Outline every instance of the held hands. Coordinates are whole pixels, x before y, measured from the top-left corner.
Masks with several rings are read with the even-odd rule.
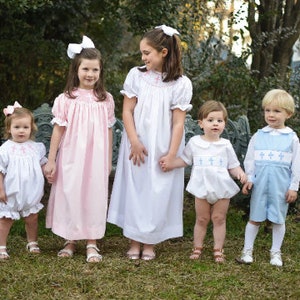
[[[238,167],[237,167],[230,169],[229,170],[230,175],[234,177],[239,180],[242,184],[245,184],[247,181],[247,176],[243,170],[239,165]]]
[[[248,195],[250,190],[252,189],[253,185],[253,183],[251,182],[248,182],[244,183],[244,184],[242,188],[242,193],[246,195]]]
[[[148,151],[140,141],[136,141],[138,142],[131,143],[131,151],[129,156],[129,160],[132,160],[133,164],[136,165],[140,166],[141,164],[145,162],[145,156],[148,156]]]
[[[44,175],[50,184],[54,183],[55,179],[56,171],[56,166],[55,162],[52,162],[48,161],[44,168]]]
[[[243,171],[238,174],[237,175],[237,179],[243,184],[245,184],[247,181],[247,176]]]
[[[175,164],[175,158],[170,156],[171,155],[167,155],[162,157],[161,157],[159,161],[159,162],[161,169],[163,172],[167,172],[172,170],[176,167]]]

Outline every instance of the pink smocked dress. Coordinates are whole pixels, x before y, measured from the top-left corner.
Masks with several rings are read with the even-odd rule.
[[[60,94],[55,100],[52,112],[54,116],[52,123],[56,123],[60,126],[66,126],[66,130],[62,138],[56,161],[57,167],[57,177],[52,186],[48,206],[46,221],[46,227],[51,228],[54,233],[66,239],[76,240],[85,239],[98,239],[104,236],[106,225],[106,218],[108,195],[109,159],[108,129],[112,127],[115,121],[114,110],[114,101],[112,95],[108,93],[106,101],[98,101],[92,90],[79,89],[74,92],[76,99],[71,99],[64,94]]]

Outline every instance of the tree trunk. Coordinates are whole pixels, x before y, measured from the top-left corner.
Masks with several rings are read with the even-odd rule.
[[[280,80],[284,80],[291,58],[293,45],[299,37],[300,33],[300,0],[273,0],[271,1],[261,0],[260,4],[256,4],[255,0],[249,0],[248,13],[248,18],[249,30],[252,41],[251,48],[252,48],[253,58],[251,68],[259,81],[265,77],[273,75],[273,67],[276,66],[279,72],[278,75]]]

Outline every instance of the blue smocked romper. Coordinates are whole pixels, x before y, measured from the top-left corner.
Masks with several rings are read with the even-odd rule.
[[[288,204],[286,201],[286,193],[289,188],[291,180],[292,147],[294,132],[288,133],[282,133],[278,135],[273,135],[268,132],[258,130],[254,145],[255,153],[255,174],[253,182],[253,188],[251,197],[250,214],[250,220],[258,222],[264,221],[267,219],[272,222],[278,224],[284,224],[288,208]]]

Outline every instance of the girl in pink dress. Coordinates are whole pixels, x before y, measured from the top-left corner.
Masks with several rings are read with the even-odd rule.
[[[108,178],[111,170],[112,154],[112,127],[115,121],[114,110],[114,101],[112,95],[105,90],[103,82],[103,65],[101,55],[90,39],[84,36],[81,44],[68,44],[68,55],[72,60],[66,86],[64,92],[55,99],[52,112],[54,116],[52,122],[54,126],[50,146],[48,162],[45,168],[45,173],[48,180],[52,185],[48,206],[46,221],[46,227],[51,228],[54,233],[66,239],[63,249],[58,252],[58,257],[72,257],[75,250],[76,240],[87,240],[87,262],[98,262],[102,259],[96,244],[96,240],[104,236],[106,225],[106,217],[108,193]]]

